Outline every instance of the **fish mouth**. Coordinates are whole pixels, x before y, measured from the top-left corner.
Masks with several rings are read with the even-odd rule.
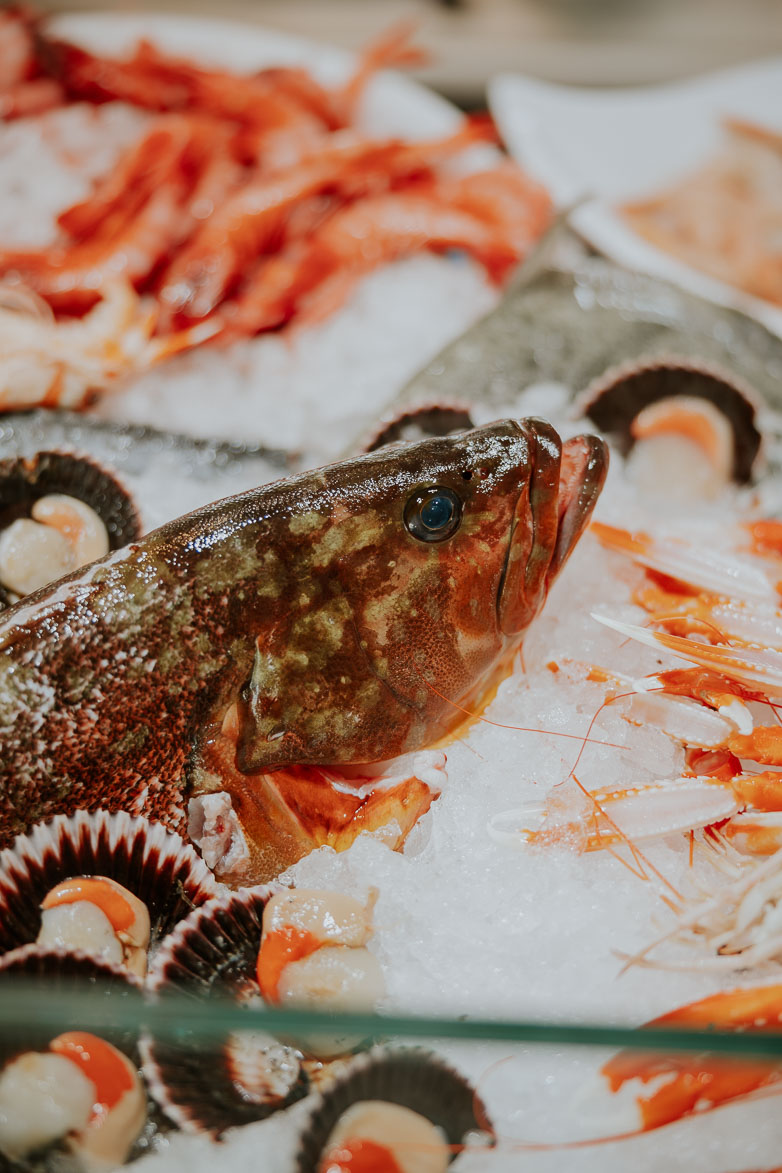
[[[600,437],[588,433],[568,439],[562,447],[558,496],[559,512],[557,539],[547,578],[547,588],[564,565],[587,525],[606,478],[609,456],[607,445]]]
[[[514,422],[529,443],[529,476],[525,478],[516,503],[506,559],[498,594],[498,617],[501,630],[508,636],[523,632],[542,605],[554,580],[563,567],[587,525],[604,482],[608,466],[608,449],[603,440],[589,433],[563,441],[546,420],[526,419]]]

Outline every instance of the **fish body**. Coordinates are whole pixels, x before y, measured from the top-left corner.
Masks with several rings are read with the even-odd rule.
[[[251,839],[263,839],[271,818],[256,811],[261,779],[292,766],[347,767],[385,761],[437,742],[463,720],[463,708],[479,704],[511,657],[588,518],[605,473],[605,448],[595,437],[579,437],[563,446],[550,424],[507,421],[458,435],[389,448],[241,494],[195,511],[24,600],[4,614],[0,623],[0,843],[52,813],[99,807],[142,813],[183,831],[189,796],[217,791],[227,793]]]
[[[742,313],[717,305],[650,276],[630,272],[604,259],[585,256],[574,235],[561,223],[548,234],[521,269],[496,308],[438,353],[399,393],[388,412],[421,404],[446,403],[505,412],[529,385],[553,381],[577,393],[616,364],[672,354],[704,361],[740,376],[776,408],[781,406],[778,372],[782,363],[782,340],[758,322]]]

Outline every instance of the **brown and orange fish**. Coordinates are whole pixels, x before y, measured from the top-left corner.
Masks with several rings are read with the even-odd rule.
[[[491,694],[590,516],[604,478],[607,454],[600,439],[584,435],[563,443],[548,423],[529,419],[385,449],[246,493],[196,511],[22,601],[0,620],[0,844],[52,813],[101,808],[139,811],[182,831],[187,823],[218,871],[241,883],[268,878],[321,842],[343,847],[358,831],[398,820],[401,838],[433,798],[430,787],[404,773],[398,786],[368,786],[369,765],[403,756],[444,739]]]

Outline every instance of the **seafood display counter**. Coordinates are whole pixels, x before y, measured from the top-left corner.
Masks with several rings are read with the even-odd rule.
[[[770,1120],[780,1063],[780,1038],[761,1034],[754,1038],[677,1022],[662,1022],[642,1032],[603,1025],[439,1019],[262,1008],[215,997],[206,1005],[180,993],[144,1000],[134,986],[122,987],[115,976],[96,975],[88,992],[75,965],[49,986],[38,977],[3,984],[2,1050],[36,1047],[8,1065],[0,1089],[4,1145],[17,1151],[4,1168],[106,1168],[125,1158],[151,1170],[220,1163],[235,1170],[254,1167],[260,1158],[270,1171],[376,1170],[465,1169],[507,1171],[520,1167],[598,1169],[632,1156],[640,1168],[685,1168],[703,1149],[732,1168],[771,1167],[778,1149]],[[66,1075],[70,1062],[94,1085],[92,1116],[82,1107],[77,1076]],[[728,1115],[732,1129],[715,1138],[716,1112]],[[144,1075],[143,1089],[134,1074],[138,1066]],[[90,1030],[67,1028],[76,1021]]]
[[[38,18],[6,8],[0,23],[0,461],[0,1170],[93,1173],[133,1162],[147,1173],[195,1167],[324,1173],[626,1169],[734,1173],[782,1168],[776,1096],[782,1084],[782,730],[782,337],[779,328],[777,133],[754,124],[779,77],[771,66],[698,89],[686,117],[715,120],[725,93],[737,102],[729,157],[684,177],[648,170],[647,192],[597,191],[612,216],[557,217],[573,179],[550,166],[520,102],[551,118],[569,98],[504,81],[491,95],[512,161],[491,118],[469,118],[387,69],[418,59],[408,29],[391,29],[356,59],[307,43],[216,22],[144,17]],[[617,217],[657,252],[644,274],[598,255],[583,242]],[[717,260],[691,241],[705,184],[714,238],[741,221]],[[668,93],[648,95],[647,108],[668,109]]]

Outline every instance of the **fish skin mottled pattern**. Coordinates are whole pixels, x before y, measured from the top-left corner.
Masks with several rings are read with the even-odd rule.
[[[520,537],[516,505],[528,481],[537,426],[555,435],[547,425],[505,422],[464,434],[388,449],[257,489],[194,512],[19,604],[0,618],[0,844],[49,813],[101,807],[142,812],[182,831],[187,793],[221,786],[209,754],[230,714],[237,714],[236,767],[248,775],[294,763],[325,764],[380,761],[433,742],[448,732],[462,716],[443,696],[462,704],[479,696],[521,635],[505,636],[498,624],[498,601],[512,542]],[[444,542],[420,543],[405,530],[402,513],[412,493],[436,484],[450,487],[463,501],[463,520],[454,537]]]

